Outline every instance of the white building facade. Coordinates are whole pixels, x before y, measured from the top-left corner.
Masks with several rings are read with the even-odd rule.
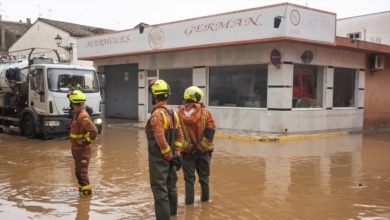
[[[339,36],[351,38],[357,40],[371,42],[373,43],[390,45],[390,11],[386,11],[388,12],[383,12],[353,17],[341,19],[337,20],[337,28],[336,35]]]
[[[212,112],[218,128],[279,133],[307,132],[356,128],[363,126],[366,56],[364,52],[338,47],[336,43],[336,14],[287,3],[257,8],[163,24],[146,26],[142,35],[138,29],[134,29],[78,39],[78,58],[85,60],[93,60],[95,67],[106,74],[105,103],[106,117],[117,117],[133,119],[146,123],[152,108],[148,87],[150,81],[159,78],[164,79],[171,86],[172,94],[167,102],[174,107],[181,104],[184,90],[191,85],[199,86],[205,93],[204,102]],[[278,16],[282,20],[277,28],[274,23]]]
[[[78,60],[77,53],[78,55],[77,38],[72,36],[70,32],[49,24],[39,19],[33,23],[23,35],[9,48],[9,52],[17,51],[21,51],[21,55],[28,55],[29,50],[25,49],[36,48],[41,51],[44,50],[50,51],[54,49],[57,50],[58,54],[62,60],[62,61],[66,61],[72,64],[89,66],[93,66],[93,62],[84,60]],[[65,47],[71,48],[71,51],[57,46],[56,42],[54,39],[58,34],[63,39],[60,46]],[[59,60],[54,53],[47,52],[46,56],[54,59],[55,60]]]

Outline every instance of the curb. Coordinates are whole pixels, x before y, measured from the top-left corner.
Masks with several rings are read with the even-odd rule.
[[[215,134],[216,139],[217,138],[223,138],[241,140],[251,141],[258,142],[281,142],[299,140],[318,138],[323,138],[341,136],[345,136],[349,135],[349,132],[345,131],[341,131],[343,132],[334,132],[324,133],[310,134],[296,135],[276,136],[263,137],[259,136],[238,135],[234,134],[229,134],[219,133]]]

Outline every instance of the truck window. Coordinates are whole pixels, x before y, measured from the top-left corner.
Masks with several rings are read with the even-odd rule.
[[[49,90],[53,92],[66,92],[70,90],[74,90],[78,89],[84,92],[99,92],[99,85],[96,73],[92,70],[63,69],[51,68],[48,71]]]
[[[40,91],[44,91],[44,81],[43,70],[41,69],[34,69],[33,72],[31,80],[31,87],[33,90]]]

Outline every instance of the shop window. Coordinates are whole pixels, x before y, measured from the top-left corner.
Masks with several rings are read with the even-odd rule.
[[[265,64],[260,65],[251,65],[229,66],[209,67],[209,106],[216,106],[251,107],[257,108],[262,107],[266,107],[267,99],[267,76],[268,78],[267,70],[268,66]]]
[[[183,104],[183,96],[185,89],[192,85],[192,68],[185,68],[181,69],[167,69],[159,70],[159,79],[162,79],[166,81],[170,87],[171,93],[172,93],[168,99],[168,103],[171,105],[179,105]]]
[[[152,77],[157,77],[157,70],[148,70],[147,73],[147,77],[151,78]]]
[[[294,66],[293,87],[293,99],[292,104],[293,108],[321,108],[323,105],[323,97],[324,67],[318,66],[298,64]]]
[[[354,102],[356,83],[356,74],[354,69],[340,68],[335,68],[334,71],[334,75],[333,96],[333,107],[352,107],[354,106]]]

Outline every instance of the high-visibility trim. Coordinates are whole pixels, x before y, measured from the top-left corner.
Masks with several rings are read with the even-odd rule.
[[[187,126],[185,125],[182,119],[180,114],[179,113],[179,118],[182,128],[185,138],[186,141],[191,141],[191,140]]]
[[[89,132],[87,132],[86,137],[85,137],[88,142],[91,143],[92,141],[89,135]]]
[[[208,150],[213,150],[214,148],[213,143],[208,140],[207,138],[203,137],[200,142],[201,145]]]
[[[163,117],[163,127],[165,131],[168,127],[168,121],[163,111],[163,110],[158,111],[160,112],[160,113]]]
[[[163,126],[164,130],[167,130],[169,125],[168,126],[168,121],[167,117],[166,117],[164,112],[163,110],[158,111],[160,112],[163,117]],[[179,124],[179,118],[177,114],[175,113],[177,112],[172,111],[177,122],[177,123],[173,125],[173,127],[178,128]],[[165,113],[166,111],[169,115],[168,111],[166,108],[167,112],[166,110]]]
[[[81,191],[88,190],[92,189],[91,188],[91,185],[80,186],[79,184],[79,186]]]
[[[180,127],[179,126],[180,120],[176,112],[174,112],[174,116],[177,122],[176,125],[173,126],[176,128]]]
[[[87,134],[78,134],[70,133],[70,139],[85,139],[90,143],[94,142],[93,141],[89,136],[89,132],[85,133]]]
[[[175,141],[175,146],[180,147],[178,148],[182,148],[183,144],[183,142],[177,141]]]
[[[202,110],[202,122],[203,132],[205,130],[206,126],[206,111]]]
[[[70,138],[73,139],[80,139],[85,138],[86,134],[76,134],[70,133]]]
[[[169,152],[171,150],[170,146],[168,146],[164,149],[159,151],[161,151],[161,154],[165,154]]]

